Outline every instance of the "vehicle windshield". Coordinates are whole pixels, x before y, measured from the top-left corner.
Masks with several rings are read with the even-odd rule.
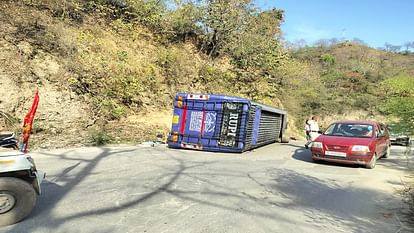
[[[324,135],[333,136],[353,137],[364,138],[369,138],[373,136],[373,129],[374,129],[373,125],[366,124],[350,123],[335,123],[331,125],[330,125],[326,131],[325,131]]]
[[[393,125],[391,125],[387,127],[391,136],[402,136],[407,135],[403,128],[400,125],[400,127]]]

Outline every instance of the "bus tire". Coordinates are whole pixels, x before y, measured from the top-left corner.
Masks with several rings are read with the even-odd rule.
[[[283,143],[289,143],[289,136],[285,134],[283,136],[282,134],[281,141]]]

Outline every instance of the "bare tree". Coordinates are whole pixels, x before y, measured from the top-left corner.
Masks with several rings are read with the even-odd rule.
[[[385,51],[390,52],[391,50],[391,48],[393,45],[387,42],[384,44],[384,47]]]
[[[305,39],[299,39],[301,40],[296,40],[295,43],[299,48],[302,48],[307,46],[307,43]]]
[[[414,41],[410,42],[408,42],[404,43],[405,51],[407,53],[411,50],[409,49],[414,49]]]
[[[392,45],[390,49],[392,50],[390,51],[396,53],[400,51],[402,46],[398,45]]]
[[[323,47],[325,48],[330,46],[330,41],[327,39],[321,39],[317,40],[314,44],[314,45],[319,47]]]
[[[287,48],[293,50],[298,50],[307,46],[307,44],[306,40],[302,39],[298,40],[293,41],[295,42],[285,41],[284,43]]]
[[[357,38],[353,38],[352,41],[353,42],[358,44],[367,46],[367,43],[361,39]]]
[[[338,38],[331,38],[329,41],[330,45],[332,46],[337,44],[341,42],[340,41]]]

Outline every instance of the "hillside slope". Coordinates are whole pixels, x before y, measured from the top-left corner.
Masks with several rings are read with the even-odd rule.
[[[1,95],[0,110],[9,117],[2,119],[2,130],[19,130],[21,120],[30,106],[35,90],[39,89],[41,99],[35,124],[33,141],[37,146],[56,147],[89,143],[122,142],[138,142],[150,139],[155,139],[157,135],[165,135],[168,131],[170,120],[172,99],[176,92],[194,92],[217,93],[246,96],[246,93],[253,93],[260,97],[268,88],[265,80],[246,84],[238,81],[226,58],[212,60],[198,51],[191,42],[174,44],[167,43],[140,25],[125,22],[121,20],[109,20],[98,8],[91,12],[80,11],[76,14],[63,15],[52,1],[42,1],[38,4],[31,4],[25,1],[17,3],[5,1],[0,4],[0,31],[3,36],[0,39],[0,55]],[[281,104],[277,98],[264,101],[269,104]]]
[[[326,113],[340,114],[355,111],[365,111],[367,115],[379,119],[385,118],[385,115],[381,116],[382,109],[382,105],[386,102],[388,97],[386,92],[385,81],[400,75],[405,75],[412,78],[414,83],[414,53],[393,53],[371,48],[357,43],[345,41],[340,43],[329,46],[306,47],[292,52],[292,57],[302,62],[309,63],[314,71],[319,75],[320,94],[314,99],[313,104]]]
[[[118,67],[122,65],[113,61],[112,67],[102,64],[106,61],[110,61],[120,51],[126,51],[119,47],[127,48],[132,42],[118,39],[117,33],[111,31],[112,27],[106,26],[104,21],[100,26],[99,17],[85,17],[83,23],[79,24],[57,17],[53,17],[51,9],[39,9],[39,6],[32,6],[21,3],[3,3],[1,4],[0,31],[3,36],[0,40],[0,56],[1,96],[0,109],[10,117],[3,119],[2,129],[17,131],[21,120],[30,106],[34,92],[38,87],[40,94],[40,103],[34,129],[36,135],[33,139],[35,143],[50,147],[58,147],[87,142],[95,132],[102,131],[101,127],[94,129],[97,119],[96,112],[104,110],[111,111],[110,107],[97,109],[95,97],[100,97],[94,94],[89,95],[82,95],[76,87],[78,80],[85,76],[93,77],[91,85],[101,85],[102,73],[108,72],[109,69],[128,69],[134,66],[138,69],[146,67],[145,60],[149,51],[155,52],[150,43],[151,39],[139,39],[142,44],[134,43],[135,47],[128,49],[137,51],[132,58],[135,63],[128,67]],[[102,122],[104,126],[108,125],[108,122]],[[109,75],[116,74],[116,70]]]

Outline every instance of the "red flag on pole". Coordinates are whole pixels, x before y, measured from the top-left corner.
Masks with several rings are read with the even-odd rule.
[[[36,91],[36,92],[32,106],[30,110],[26,115],[24,119],[23,128],[23,138],[21,146],[21,148],[20,148],[22,152],[27,153],[27,151],[28,143],[29,139],[33,124],[33,122],[36,112],[38,106],[39,98],[38,91]]]

